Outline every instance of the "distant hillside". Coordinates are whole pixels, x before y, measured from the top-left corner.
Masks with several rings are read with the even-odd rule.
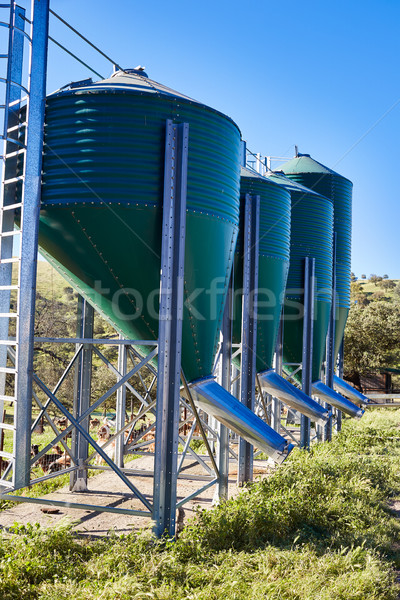
[[[367,304],[372,301],[379,300],[391,302],[400,302],[400,280],[396,279],[383,279],[380,281],[372,281],[369,279],[358,279],[352,282],[351,287],[351,291],[352,301],[361,302],[361,304]]]

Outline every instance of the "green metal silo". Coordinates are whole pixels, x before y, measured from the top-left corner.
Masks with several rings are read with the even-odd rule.
[[[256,368],[257,372],[271,368],[274,354],[281,313],[284,292],[286,284],[289,262],[290,238],[290,193],[280,186],[250,170],[242,167],[240,183],[240,193],[243,213],[245,194],[260,195],[259,271],[259,287],[257,321],[257,351]],[[234,301],[233,339],[235,343],[240,343],[241,333],[241,315],[242,307],[241,296],[238,292],[243,288],[243,229],[241,226],[236,249],[234,266],[234,286],[235,290]]]
[[[333,206],[330,200],[285,177],[282,173],[273,173],[268,177],[291,192],[291,232],[290,263],[284,309],[284,363],[302,363],[303,317],[304,257],[315,257],[315,313],[313,341],[312,381],[319,380],[325,352],[326,339],[332,300],[332,254]]]
[[[158,338],[158,296],[160,287],[162,203],[163,199],[166,121],[189,124],[183,317],[182,330],[182,367],[198,405],[249,441],[280,461],[285,457],[289,448],[286,440],[269,427],[216,383],[211,376],[227,289],[231,273],[239,222],[240,132],[236,124],[225,115],[148,78],[142,70],[130,69],[114,73],[111,78],[95,83],[73,85],[49,96],[46,103],[44,152],[39,237],[41,251],[63,276],[128,340],[154,340]]]
[[[330,199],[333,203],[334,209],[334,231],[336,235],[336,281],[337,303],[335,338],[335,355],[337,355],[343,338],[344,330],[350,306],[351,242],[352,210],[352,182],[346,178],[318,162],[306,154],[300,154],[281,167],[284,173],[291,179]]]
[[[145,73],[132,70],[117,73],[104,81],[55,93],[47,98],[40,235],[40,247],[67,280],[85,297],[128,339],[156,339],[158,332],[158,300],[161,242],[161,209],[166,119],[190,123],[187,195],[187,229],[185,255],[185,301],[183,331],[183,369],[189,381],[211,374],[224,297],[231,269],[238,227],[239,209],[239,160],[240,132],[234,122],[224,115],[149,79]],[[213,280],[222,280],[222,286],[214,306],[205,292]]]
[[[242,166],[240,183],[241,215],[238,240],[235,253],[234,274],[234,299],[232,337],[235,343],[241,343],[243,268],[243,253],[244,221],[243,216],[245,199],[247,194],[260,197],[259,261],[258,270],[256,369],[261,386],[269,393],[321,424],[325,423],[329,415],[327,411],[311,398],[285,380],[272,369],[273,360],[285,293],[289,265],[290,247],[291,194],[290,190]]]

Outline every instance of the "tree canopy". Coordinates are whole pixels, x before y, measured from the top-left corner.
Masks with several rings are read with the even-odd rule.
[[[360,374],[376,371],[384,367],[398,367],[400,363],[400,303],[376,300],[365,305],[358,303],[352,305],[349,315],[345,332],[345,377],[357,384]]]

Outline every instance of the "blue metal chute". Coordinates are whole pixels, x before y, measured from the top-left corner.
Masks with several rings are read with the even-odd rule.
[[[319,380],[312,383],[312,392],[322,400],[333,406],[352,417],[361,418],[364,413],[364,410],[360,408],[352,402],[336,392],[321,381]]]
[[[348,383],[342,379],[335,375],[333,380],[334,386],[337,390],[343,394],[356,403],[368,404],[369,400],[366,396],[354,388]]]
[[[271,369],[258,374],[262,387],[265,391],[294,409],[313,420],[318,425],[325,425],[330,416],[330,412],[314,400],[307,395],[300,389],[296,387],[273,370]]]
[[[264,452],[276,462],[281,463],[286,459],[293,446],[289,444],[286,439],[275,431],[256,415],[211,378],[207,378],[190,384],[190,388],[194,401],[199,408],[213,417],[246,440]]]

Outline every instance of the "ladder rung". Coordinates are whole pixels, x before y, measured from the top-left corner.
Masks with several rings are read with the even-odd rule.
[[[21,175],[19,176],[5,180],[4,180],[3,184],[6,185],[13,183],[15,183],[23,180],[25,176]]]
[[[0,207],[0,209],[4,211],[17,209],[22,207],[22,203],[14,203],[16,204],[12,204]]]
[[[21,234],[21,230],[16,229],[16,230],[1,232],[0,234],[0,238],[6,237],[10,237]]]
[[[20,121],[17,125],[10,127],[7,129],[7,133],[14,132],[12,131],[17,131],[22,127],[27,125],[27,122],[25,121],[21,122]]]
[[[1,158],[3,159],[7,159],[15,157],[26,152],[26,150],[25,148],[21,148],[17,150],[9,153],[2,157]]]
[[[0,373],[16,374],[17,372],[17,370],[13,367],[0,367]]]
[[[0,422],[0,429],[12,431],[15,431],[15,426],[13,425],[8,424]]]
[[[19,289],[18,285],[4,285],[0,286],[0,291],[17,290]]]
[[[16,398],[12,396],[2,395],[0,395],[0,400],[7,402],[15,402],[16,400]]]
[[[0,259],[0,264],[17,263],[21,260],[20,259],[19,257],[14,257],[10,258]]]
[[[17,318],[18,316],[18,314],[17,313],[13,313],[9,312],[10,313],[0,313],[0,318]]]
[[[17,342],[14,340],[0,340],[0,346],[4,345],[7,346],[17,346]],[[0,398],[1,400],[1,395]]]
[[[9,107],[12,107],[20,103],[27,101],[28,97],[28,95],[26,95],[9,103]],[[22,89],[26,91],[26,89],[22,86],[18,86]],[[15,84],[13,85],[17,85],[19,84]]]
[[[0,4],[0,8],[11,8],[11,4]]]
[[[7,58],[8,58],[8,55],[6,54],[0,54],[0,59]]]

